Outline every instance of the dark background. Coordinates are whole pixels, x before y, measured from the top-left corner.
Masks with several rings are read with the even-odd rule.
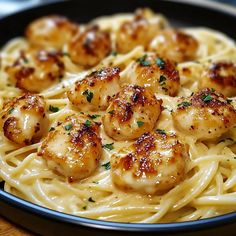
[[[16,11],[18,11],[24,8],[26,8],[37,5],[41,3],[46,3],[55,1],[57,0],[0,0],[0,18],[4,16],[5,15],[7,15]],[[236,6],[236,0],[208,0],[209,1],[216,1],[229,4]],[[85,0],[80,0],[83,1],[87,1]],[[111,0],[112,3],[113,0]],[[197,1],[199,0],[194,0]]]

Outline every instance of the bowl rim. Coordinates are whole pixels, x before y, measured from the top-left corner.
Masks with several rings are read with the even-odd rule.
[[[110,230],[136,232],[169,232],[191,231],[196,230],[209,229],[213,227],[220,227],[218,226],[234,223],[236,222],[236,211],[218,216],[213,217],[209,218],[190,221],[179,222],[165,223],[124,223],[109,221],[86,218],[81,216],[78,216],[61,212],[44,207],[20,198],[13,195],[1,189],[0,190],[0,200],[14,207],[30,213],[32,213],[45,218],[75,225],[79,226],[83,226],[96,229]],[[188,5],[192,5],[202,7],[208,10],[213,10],[230,15],[236,17],[236,6],[228,5],[223,3],[206,0],[200,0],[196,1],[192,0],[166,0],[164,1],[175,3],[175,4],[179,3]],[[0,22],[10,17],[10,18],[20,13],[26,12],[32,9],[44,7],[55,4],[60,3],[71,2],[74,0],[53,0],[50,2],[45,2],[42,4],[29,7],[11,14],[6,15],[0,18]]]
[[[65,213],[54,210],[35,204],[23,199],[17,197],[5,191],[0,189],[0,199],[10,205],[17,208],[37,215],[41,217],[45,217],[48,219],[56,220],[61,222],[68,223],[80,226],[84,226],[93,228],[110,230],[125,231],[131,231],[135,232],[139,231],[148,231],[171,232],[196,230],[215,227],[232,223],[236,222],[236,212],[229,213],[222,215],[209,218],[183,222],[165,223],[123,223],[92,219]]]

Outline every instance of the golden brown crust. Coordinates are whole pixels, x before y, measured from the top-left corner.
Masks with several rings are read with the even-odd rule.
[[[185,165],[188,158],[188,151],[187,147],[179,142],[174,134],[159,133],[158,132],[147,132],[140,136],[138,140],[128,148],[128,154],[121,156],[114,154],[112,157],[112,174],[114,183],[119,187],[129,190],[133,190],[146,193],[153,193],[166,191],[172,188],[185,178]],[[142,186],[142,181],[144,182],[145,186]],[[133,184],[130,183],[131,178]],[[120,153],[122,153],[121,149]]]
[[[144,87],[136,85],[128,85],[123,88],[112,100],[108,108],[106,113],[103,118],[104,129],[109,136],[116,140],[131,140],[136,138],[146,131],[152,130],[161,112],[161,108],[162,100],[158,100],[152,92],[152,91]]]
[[[182,62],[195,59],[198,48],[198,42],[194,37],[179,30],[173,29],[164,29],[166,30],[159,31],[149,46],[149,50],[157,53],[162,56],[170,59],[177,62]]]
[[[212,139],[217,138],[227,131],[235,124],[236,120],[236,111],[232,105],[228,102],[225,96],[221,94],[216,92],[212,89],[208,88],[205,88],[187,98],[181,98],[178,105],[176,111],[172,113],[173,118],[176,129],[182,132],[193,136],[197,139],[202,140]]]
[[[19,57],[13,64],[12,66],[9,66],[5,69],[8,74],[17,87],[27,91],[34,92],[39,92],[44,89],[45,89],[51,85],[57,80],[63,77],[65,71],[65,67],[62,58],[62,54],[59,52],[42,50],[37,52],[34,51],[26,53],[27,52],[22,51]]]
[[[141,57],[140,57],[127,74],[126,79],[129,82],[142,86],[148,87],[155,93],[167,94],[171,96],[176,96],[178,92],[180,84],[180,80],[179,73],[174,62],[170,61],[169,59],[163,58],[153,54],[145,54]]]
[[[75,82],[74,86],[71,90],[66,93],[71,103],[79,109],[86,110],[96,111],[101,110],[105,110],[109,104],[111,97],[115,95],[120,89],[119,81],[120,75],[119,76],[120,69],[117,67],[106,67],[92,73],[86,76],[83,80]]]
[[[122,53],[126,53],[130,51],[137,46],[143,45],[142,46],[146,47],[151,40],[155,35],[157,31],[164,28],[165,26],[165,22],[159,21],[151,23],[150,20],[153,16],[153,13],[146,9],[138,9],[135,13],[135,15],[133,19],[128,21],[124,21],[120,26],[116,33],[116,48],[118,52]]]
[[[33,143],[37,140],[42,136],[43,132],[47,126],[47,119],[45,109],[45,104],[42,97],[34,94],[27,93],[10,101],[4,104],[3,109],[1,113],[1,120],[5,137],[6,137],[13,142],[17,143],[21,145],[28,145]]]
[[[30,43],[33,47],[42,48],[48,47],[48,48],[52,47],[57,49],[61,49],[66,43],[68,43],[79,30],[79,29],[78,25],[72,22],[65,17],[64,16],[54,15],[51,15],[43,17],[37,19],[27,26],[25,34]]]
[[[233,62],[227,61],[220,61],[218,62],[212,63],[203,73],[200,82],[200,86],[201,88],[206,87],[210,87],[222,93],[226,96],[235,96],[236,94],[236,66]]]
[[[119,79],[120,68],[116,67],[105,67],[107,68],[103,68],[97,71],[95,71],[90,74],[86,76],[84,80],[76,82],[76,90],[80,90],[81,83],[82,85],[86,84],[90,87],[94,87],[97,81],[103,81],[103,80],[108,82],[114,80]]]
[[[47,161],[49,168],[50,168],[66,177],[71,181],[78,179],[82,179],[88,177],[96,168],[101,157],[102,149],[101,139],[99,136],[99,124],[90,120],[85,121],[82,116],[82,120],[79,116],[73,115],[66,118],[64,122],[60,123],[54,130],[50,132],[43,142],[38,153],[38,155],[42,156]],[[58,142],[64,145],[62,146],[58,146]]]
[[[68,51],[70,55],[73,62],[79,65],[86,67],[91,67],[96,65],[111,52],[111,42],[110,35],[108,32],[100,30],[98,26],[94,25],[89,27],[83,32],[78,34],[77,35],[69,44]]]

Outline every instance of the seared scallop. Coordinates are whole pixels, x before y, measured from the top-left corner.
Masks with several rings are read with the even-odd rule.
[[[133,144],[127,148],[122,149],[117,153],[112,155],[111,160],[111,171],[113,183],[117,186],[125,191],[127,190],[131,190],[145,194],[161,194],[176,186],[180,181],[184,180],[185,176],[186,164],[188,160],[188,148],[178,140],[175,134],[167,134],[162,130],[158,130],[155,132],[149,132],[145,133]]]
[[[192,36],[181,31],[177,30],[169,29],[165,29],[167,30],[159,31],[156,35],[156,36],[152,41],[149,46],[148,50],[153,51],[160,55],[160,56],[165,57],[177,62],[182,62],[196,59],[196,55],[198,48],[198,41]]]
[[[15,143],[22,145],[28,145],[38,141],[47,130],[48,128],[48,119],[45,110],[45,103],[42,97],[34,94],[27,93],[23,95],[12,100],[5,104],[1,113],[1,121],[3,130],[5,137]]]
[[[102,118],[105,131],[107,135],[116,140],[132,140],[138,138],[143,132],[151,131],[154,127],[156,123],[161,112],[161,108],[162,100],[158,100],[152,92],[148,89],[135,85],[130,85],[123,88],[114,98],[107,109],[106,113]]]
[[[236,96],[236,64],[233,63],[228,61],[219,61],[221,62],[216,62],[210,65],[203,73],[200,82],[200,88],[209,87],[209,88],[213,88],[228,97]]]
[[[194,137],[199,140],[203,140],[214,139],[219,137],[230,129],[236,122],[236,111],[223,95],[216,92],[213,89],[205,88],[187,98],[180,99],[178,106],[175,112],[172,113],[173,119],[176,129],[183,133]]]
[[[50,15],[52,16],[47,16],[37,19],[27,26],[26,31],[26,36],[29,42],[33,47],[37,47],[43,49],[48,48],[61,49],[64,45],[68,43],[78,31],[78,26],[74,23],[73,23],[65,17],[56,15]]]
[[[39,150],[38,154],[42,156],[47,162],[48,167],[54,171],[68,178],[69,181],[74,181],[78,179],[83,179],[89,176],[94,172],[97,167],[102,154],[102,146],[101,139],[99,136],[99,124],[92,121],[76,115],[71,115],[66,118],[65,121],[60,124],[52,131],[50,131],[48,135],[44,140]]]
[[[7,67],[6,70],[9,76],[10,80],[14,83],[16,87],[31,92],[39,92],[47,88],[62,78],[65,72],[65,67],[63,62],[61,53],[52,51],[46,51],[42,50],[40,51],[21,52],[19,58],[15,61],[13,65]]]
[[[164,28],[167,24],[164,19],[160,18],[154,18],[154,14],[148,9],[141,9],[137,10],[133,19],[132,20],[128,20],[122,23],[116,32],[116,48],[119,53],[126,53],[130,51],[137,46],[141,45],[145,47],[148,45],[148,44],[159,30]]]
[[[136,84],[142,86],[148,87],[155,93],[166,94],[172,96],[177,95],[179,88],[180,84],[180,80],[179,73],[174,63],[167,59],[162,58],[153,54],[149,55],[145,54],[135,62],[131,66],[124,78],[122,78],[122,82],[125,83]]]
[[[89,111],[93,111],[104,110],[108,107],[110,99],[114,95],[120,90],[119,79],[119,75],[120,69],[116,67],[112,68],[113,67],[108,67],[97,71],[93,72],[80,81],[77,81],[72,89],[68,91],[67,95],[71,103],[75,106],[80,110]]]
[[[96,65],[111,52],[111,41],[109,33],[105,31],[103,31],[96,25],[89,27],[85,29],[85,31],[80,33],[69,43],[68,48],[68,52],[70,55],[71,60],[76,64],[83,66],[88,68]]]

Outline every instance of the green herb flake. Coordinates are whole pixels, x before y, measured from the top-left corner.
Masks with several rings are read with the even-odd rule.
[[[114,110],[110,110],[112,111],[108,111],[109,114],[114,114]]]
[[[213,100],[212,96],[209,94],[208,95],[204,95],[202,98],[202,100],[206,103],[207,103]]]
[[[113,56],[117,56],[118,52],[117,54],[117,51],[112,51],[111,54]]]
[[[30,63],[28,62],[30,61],[26,58],[23,58],[23,62],[26,64]]]
[[[64,56],[71,57],[69,53],[67,52],[62,52],[63,57]]]
[[[146,62],[147,54],[145,54],[145,55],[137,59],[137,63],[138,61],[140,65],[145,66],[150,66],[151,64],[151,62],[147,61]]]
[[[100,183],[98,181],[94,181],[91,183],[98,184]]]
[[[64,129],[68,131],[69,130],[73,127],[72,124],[67,124],[69,125],[65,125],[64,128]]]
[[[162,59],[158,57],[157,59],[156,57],[156,63],[160,69],[164,69],[165,65],[165,61]]]
[[[86,120],[84,124],[85,124],[85,126],[89,127],[91,125],[91,121],[90,120]]]
[[[53,127],[52,126],[49,130],[49,132],[54,131],[56,129]]]
[[[86,90],[81,94],[85,95],[88,102],[91,103],[91,102],[93,98],[93,92],[92,92],[87,89],[88,90]]]
[[[94,202],[92,203],[96,202],[95,199],[94,201],[92,197],[89,197],[88,201],[90,202]]]
[[[59,108],[57,107],[55,107],[52,105],[49,106],[49,111],[54,112],[54,113],[59,111]]]
[[[137,121],[138,128],[139,127],[140,127],[144,125],[144,122],[142,121]]]
[[[165,107],[164,105],[163,110],[166,110],[171,113],[173,112],[173,109],[171,109],[167,107]]]
[[[104,144],[102,147],[108,150],[109,150],[109,151],[114,149],[114,145],[113,147],[114,143],[109,143],[111,144]]]
[[[159,83],[162,85],[165,84],[166,78],[165,76],[161,75],[159,79]]]
[[[211,88],[211,91],[212,93],[216,91],[215,90],[214,88]]]
[[[106,162],[108,163],[102,164],[102,165],[105,169],[106,170],[112,169],[111,168],[110,162]]]
[[[192,105],[190,102],[185,101],[183,102],[182,102],[176,106],[180,107],[188,107]]]
[[[230,103],[234,100],[230,99],[228,99],[226,100],[228,104],[232,104]]]
[[[85,210],[87,209],[87,206],[83,206],[82,209]]]
[[[96,118],[100,117],[100,115],[94,114],[92,115],[88,115],[88,117],[92,119],[96,119]]]
[[[156,129],[156,131],[157,133],[162,135],[166,135],[166,134],[165,130],[160,129]]]
[[[236,156],[233,158],[236,159]]]
[[[8,114],[12,114],[14,110],[14,108],[11,108],[8,113]]]

